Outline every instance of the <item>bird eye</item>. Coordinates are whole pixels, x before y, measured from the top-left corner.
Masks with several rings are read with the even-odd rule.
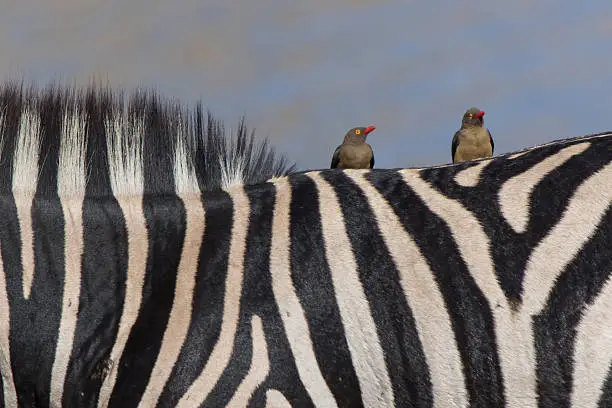
[[[359,135],[361,132],[361,130],[360,129],[356,129],[355,132],[355,134]]]

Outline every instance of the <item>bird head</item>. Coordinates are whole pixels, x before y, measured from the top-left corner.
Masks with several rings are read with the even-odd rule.
[[[356,127],[349,130],[346,134],[344,140],[348,142],[354,142],[361,143],[365,142],[367,135],[376,129],[376,127],[372,125],[365,127]]]
[[[462,121],[462,126],[483,126],[484,120],[483,118],[485,114],[485,112],[475,107],[471,107],[473,108],[468,109],[463,116]]]

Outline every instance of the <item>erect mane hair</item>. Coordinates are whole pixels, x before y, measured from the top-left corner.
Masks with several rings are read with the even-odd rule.
[[[0,189],[4,192],[12,191],[40,195],[60,193],[69,195],[83,189],[90,195],[116,194],[169,193],[218,190],[234,184],[252,184],[294,173],[295,164],[290,164],[286,156],[277,154],[266,138],[256,141],[254,131],[249,132],[243,117],[239,122],[234,135],[228,136],[223,124],[198,102],[194,107],[186,107],[175,99],[164,98],[153,89],[137,89],[128,94],[122,90],[116,91],[107,86],[91,85],[83,88],[53,84],[43,88],[16,82],[0,84]]]

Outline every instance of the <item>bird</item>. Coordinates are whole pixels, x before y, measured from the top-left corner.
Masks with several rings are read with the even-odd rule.
[[[454,135],[452,141],[451,154],[453,163],[457,163],[481,158],[492,157],[494,150],[494,142],[490,132],[484,125],[484,118],[485,112],[473,106],[465,112],[462,119],[461,127]]]
[[[366,143],[367,135],[377,128],[372,125],[365,127],[356,127],[349,130],[344,137],[343,143],[336,148],[333,154],[331,164],[331,168],[352,169],[372,169],[375,163],[373,150],[370,145]]]

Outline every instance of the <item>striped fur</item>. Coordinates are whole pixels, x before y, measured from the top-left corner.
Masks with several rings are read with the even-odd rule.
[[[113,170],[91,190],[81,151],[67,146],[96,143],[86,132],[73,131],[74,143],[58,145],[57,159],[38,160],[38,187],[33,193],[22,185],[8,183],[0,198],[0,313],[0,346],[1,400],[7,406],[139,407],[413,406],[418,407],[603,407],[612,405],[612,287],[608,279],[612,266],[612,133],[549,143],[521,153],[437,168],[390,170],[331,170],[297,173],[268,182],[213,191],[203,190],[197,165],[187,159],[160,163],[172,175],[159,182],[173,191],[156,189],[151,175],[135,164],[141,156],[147,170],[146,143],[123,146],[117,138],[107,145]],[[177,148],[176,157],[186,157],[185,146]],[[74,129],[83,129],[75,115]]]

